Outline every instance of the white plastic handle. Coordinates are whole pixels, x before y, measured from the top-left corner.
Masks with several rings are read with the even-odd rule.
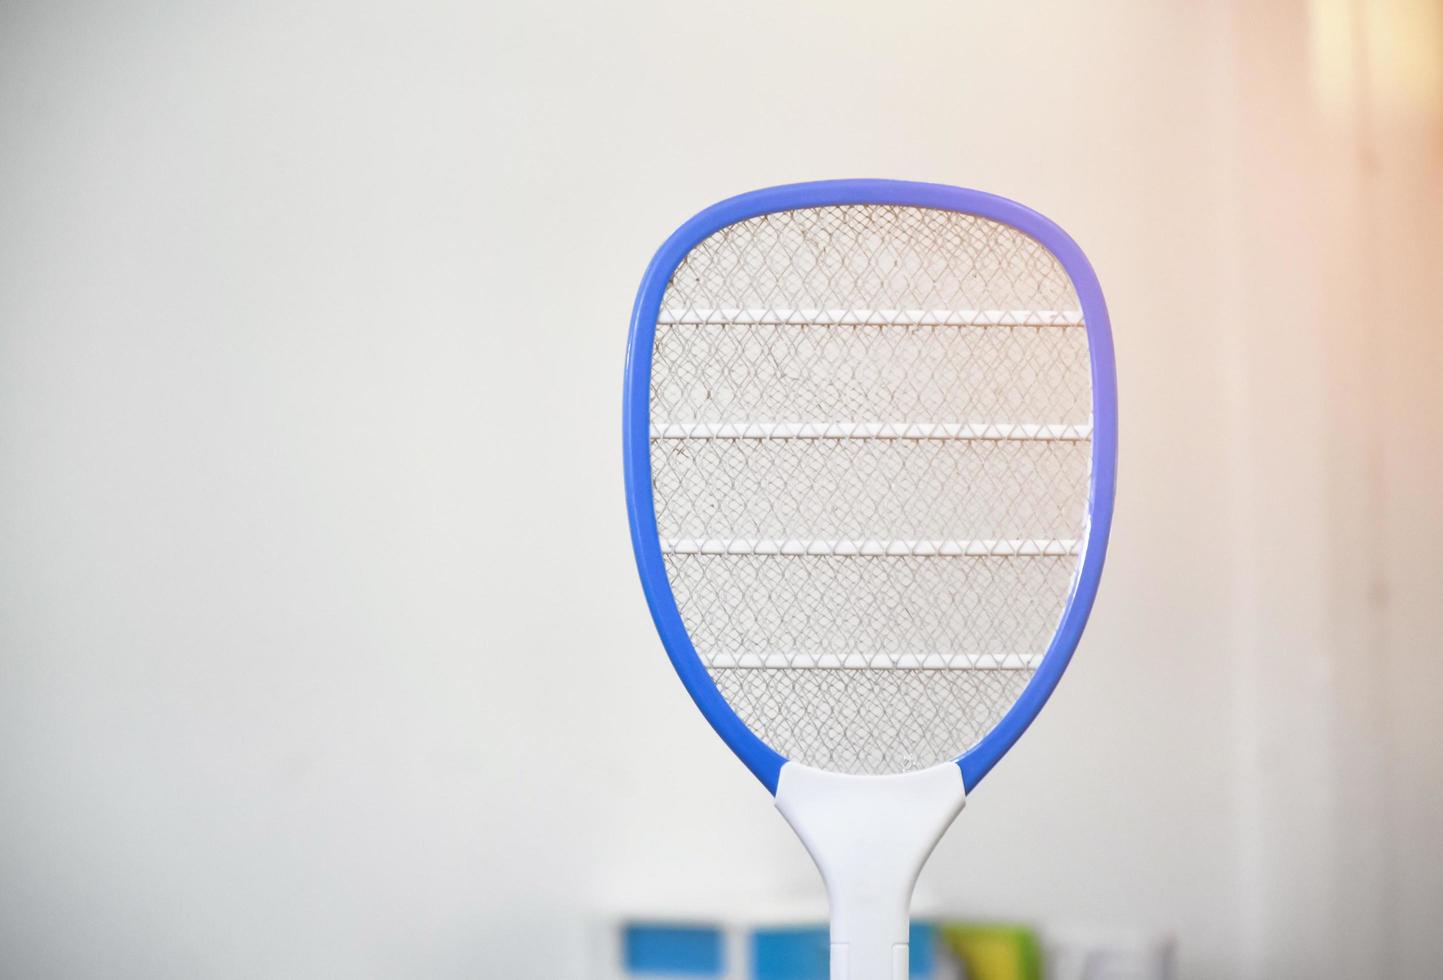
[[[919,872],[938,841],[966,802],[959,766],[951,762],[904,775],[870,776],[838,774],[788,762],[781,770],[775,804],[804,843],[825,880],[831,909],[831,980],[908,980],[910,901]]]

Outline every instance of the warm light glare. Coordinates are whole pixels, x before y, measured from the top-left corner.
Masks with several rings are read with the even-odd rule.
[[[1309,25],[1313,83],[1316,98],[1321,108],[1331,117],[1344,117],[1351,111],[1358,86],[1358,17],[1354,0],[1313,0]]]
[[[1364,28],[1368,36],[1369,70],[1374,80],[1375,95],[1382,110],[1400,114],[1434,113],[1443,101],[1443,6],[1433,0],[1393,0],[1365,5]]]
[[[1406,120],[1436,113],[1443,102],[1443,5],[1431,0],[1312,0],[1310,15],[1310,35],[1314,92],[1319,105],[1329,116],[1338,117],[1363,108],[1389,118]]]

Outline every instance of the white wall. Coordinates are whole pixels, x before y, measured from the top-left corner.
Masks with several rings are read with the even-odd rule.
[[[0,974],[21,976],[579,976],[582,921],[615,903],[724,894],[817,896],[816,873],[756,785],[696,716],[655,641],[630,561],[620,483],[618,386],[629,301],[649,254],[676,223],[715,198],[767,184],[826,176],[891,175],[979,186],[1024,200],[1073,230],[1099,270],[1115,318],[1123,411],[1121,492],[1106,584],[1075,668],[1030,734],[980,789],[924,875],[923,893],[964,912],[1135,923],[1177,932],[1185,977],[1435,976],[1442,891],[1437,636],[1442,347],[1433,282],[1441,249],[1435,48],[1384,28],[1425,8],[1393,2],[1366,31],[1347,5],[1045,4],[446,4],[307,1],[261,5],[9,3],[0,12]]]

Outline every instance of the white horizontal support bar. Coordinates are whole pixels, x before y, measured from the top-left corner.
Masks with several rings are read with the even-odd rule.
[[[808,423],[772,422],[768,423],[665,423],[651,425],[650,438],[664,440],[703,439],[852,439],[1006,441],[1083,441],[1092,438],[1092,425],[1013,423],[932,423],[910,422],[896,423],[856,422]]]
[[[1042,654],[1023,655],[1013,654],[1004,656],[982,655],[908,654],[897,656],[878,654],[823,654],[767,652],[739,654],[713,654],[705,657],[706,667],[718,669],[852,669],[885,670],[930,669],[965,670],[1035,670],[1044,658]]]
[[[1027,557],[1074,555],[1078,553],[1080,542],[1074,539],[948,540],[894,540],[710,539],[675,538],[660,540],[662,553],[676,555],[748,555],[771,556],[873,557]]]
[[[908,326],[915,325],[999,327],[1079,327],[1084,325],[1083,314],[1077,310],[982,310],[799,308],[685,308],[674,307],[661,309],[657,323],[664,325],[690,324],[759,325],[842,325]]]

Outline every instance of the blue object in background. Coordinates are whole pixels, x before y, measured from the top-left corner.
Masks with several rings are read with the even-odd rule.
[[[750,980],[829,980],[829,932],[826,926],[807,928],[759,929],[752,936],[752,971]],[[910,980],[932,980],[935,968],[935,931],[929,924],[912,923],[910,930]]]
[[[932,980],[936,967],[937,939],[934,927],[930,924],[913,922],[910,926],[909,935],[909,972],[911,980]]]
[[[829,970],[829,929],[823,926],[798,928],[762,929],[753,933],[751,945],[752,957],[752,980],[826,980]]]
[[[720,977],[725,973],[724,942],[721,930],[709,927],[633,924],[625,927],[623,938],[623,962],[627,974],[640,977],[651,976]]]

